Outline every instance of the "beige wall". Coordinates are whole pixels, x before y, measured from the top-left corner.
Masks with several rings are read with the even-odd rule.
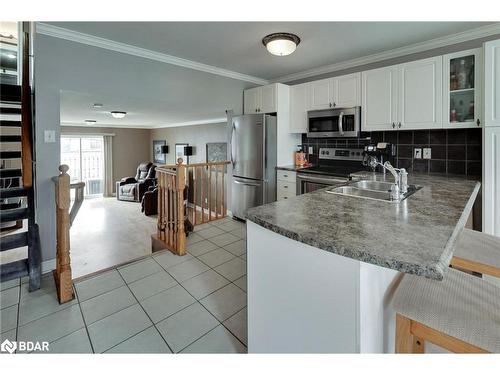
[[[152,144],[153,140],[166,140],[169,147],[169,154],[167,154],[167,164],[173,164],[175,161],[175,143],[187,143],[190,145],[195,147],[195,154],[189,159],[189,163],[206,162],[206,143],[219,142],[227,142],[226,129],[226,122],[218,124],[210,124],[190,126],[155,129],[151,130],[150,137],[150,143]],[[150,154],[152,159],[152,148]]]
[[[152,152],[152,144],[150,141],[150,130],[146,129],[112,128],[83,127],[61,126],[61,135],[74,134],[114,134],[113,141],[113,173],[115,181],[128,176],[135,176],[136,170],[139,163],[152,160],[151,156]]]

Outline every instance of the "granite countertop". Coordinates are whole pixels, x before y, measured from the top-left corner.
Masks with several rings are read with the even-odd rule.
[[[299,171],[307,168],[313,165],[298,166],[294,165],[288,165],[286,166],[279,166],[275,168],[278,170],[282,170],[295,171]]]
[[[471,211],[480,187],[480,182],[458,177],[413,174],[408,176],[408,183],[424,186],[401,203],[394,203],[327,193],[324,189],[250,209],[247,214],[247,219],[274,232],[300,242],[334,253],[369,263],[403,272],[440,280],[451,259],[456,238],[465,225]],[[359,172],[352,177],[385,181],[392,181],[392,176],[368,172]]]

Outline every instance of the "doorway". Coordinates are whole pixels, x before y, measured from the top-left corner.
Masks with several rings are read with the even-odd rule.
[[[63,135],[61,138],[61,163],[69,165],[71,183],[83,181],[85,184],[84,194],[86,199],[91,198],[102,197],[104,190],[104,178],[105,174],[104,165],[104,141],[102,136],[75,136]]]

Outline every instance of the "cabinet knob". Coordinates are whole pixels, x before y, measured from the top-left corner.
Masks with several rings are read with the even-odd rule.
[[[401,122],[399,122],[398,127],[401,128]]]
[[[332,103],[329,103],[329,107],[332,107]]]
[[[392,126],[392,128],[395,128],[395,123],[393,121]]]
[[[479,118],[478,120],[477,118],[476,122],[477,126],[480,126],[481,123]]]
[[[336,103],[334,101],[333,106],[334,107],[336,107]]]

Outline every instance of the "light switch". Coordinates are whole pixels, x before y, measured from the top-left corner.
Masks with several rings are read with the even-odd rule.
[[[313,146],[309,146],[308,149],[308,154],[313,154]]]
[[[431,159],[431,148],[423,148],[423,159]]]
[[[44,133],[44,139],[45,143],[55,143],[55,131],[53,130],[45,130]]]
[[[422,157],[422,148],[414,148],[414,159],[421,159]]]

